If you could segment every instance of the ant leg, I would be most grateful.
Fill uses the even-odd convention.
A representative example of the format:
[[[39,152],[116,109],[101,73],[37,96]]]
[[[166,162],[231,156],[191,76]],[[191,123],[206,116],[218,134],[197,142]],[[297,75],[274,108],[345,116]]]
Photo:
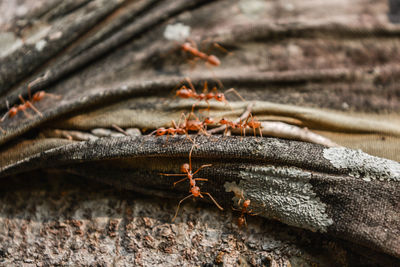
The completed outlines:
[[[178,122],[178,127],[181,127],[181,122],[183,116],[185,124],[186,125],[188,119],[185,114],[186,113],[182,112]]]
[[[194,86],[193,85],[189,77],[185,77],[186,82],[190,85],[189,86],[193,91],[197,96],[197,93]]]
[[[61,99],[62,97],[62,95],[47,93],[45,93],[45,96],[47,96],[51,98],[57,99]]]
[[[178,204],[178,205],[175,215],[172,220],[173,223],[176,218],[180,207],[180,206],[183,201],[192,196],[194,195],[191,194],[187,196],[181,200],[180,201]]]
[[[205,135],[210,137],[211,135],[212,134],[208,133],[206,129],[202,128],[200,128],[198,132],[199,135],[200,131],[202,133]]]
[[[194,146],[195,144],[195,143],[192,138],[191,139],[189,135],[185,130],[186,138],[189,139],[193,144]]]
[[[120,132],[126,136],[129,136],[129,134],[124,130],[122,128],[115,124],[110,125],[115,129]]]
[[[212,194],[205,192],[201,192],[204,194],[208,195],[214,203],[220,210],[224,210],[216,201],[211,195]]]
[[[192,169],[191,158],[192,152],[195,146],[195,143],[193,143],[192,147],[189,154],[189,168],[190,172]]]
[[[224,132],[224,136],[227,136],[228,129],[229,129],[228,125],[227,124]]]
[[[243,102],[246,102],[246,100],[237,92],[238,91],[233,88],[231,88],[227,90],[223,93],[225,94],[230,92],[234,92]]]
[[[237,211],[241,211],[241,209],[237,209],[233,207],[232,206],[232,210]]]
[[[204,178],[196,178],[193,180],[198,181],[208,181],[208,179]]]
[[[186,180],[188,178],[186,177],[182,179],[173,183],[173,187],[177,186],[175,185],[181,182]]]
[[[43,114],[29,101],[26,102],[26,103],[28,107],[29,107],[36,112],[39,116],[43,117]]]
[[[160,175],[167,176],[187,176],[187,174],[173,174],[159,173]]]
[[[246,213],[252,216],[257,216],[263,212],[253,213],[249,213],[253,211],[252,210]]]
[[[203,94],[206,94],[208,91],[208,83],[206,80],[204,83],[203,90]]]
[[[27,118],[32,118],[32,114],[31,116],[25,109],[25,107],[22,109],[21,109],[24,114]]]
[[[202,101],[198,101],[192,105],[192,108],[191,113],[195,114],[194,113],[194,109],[197,104],[201,102]]]
[[[198,172],[203,168],[212,166],[212,164],[206,164],[204,165],[203,165],[196,170],[193,174],[194,175]]]
[[[0,123],[4,121],[7,116],[8,114],[9,116],[9,112],[6,112],[2,117],[0,120]]]
[[[213,46],[219,49],[225,53],[228,53],[226,54],[230,55],[234,53],[230,52],[225,48],[219,44],[215,42],[214,41]]]
[[[171,124],[174,129],[178,129],[178,127],[174,120],[171,120]],[[171,136],[173,136],[177,133],[175,132],[171,134],[173,135]]]

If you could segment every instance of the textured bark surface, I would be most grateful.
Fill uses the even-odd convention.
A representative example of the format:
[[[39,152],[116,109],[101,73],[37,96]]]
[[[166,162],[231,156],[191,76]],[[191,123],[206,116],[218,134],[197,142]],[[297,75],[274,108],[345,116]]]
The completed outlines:
[[[28,99],[27,86],[31,85],[32,92],[42,90],[62,97],[46,97],[34,105],[44,114],[40,117],[31,110],[11,118],[7,116],[0,125],[4,130],[0,135],[0,176],[2,180],[0,203],[0,261],[5,265],[154,265],[296,266],[319,265],[323,266],[396,265],[400,256],[400,164],[400,90],[398,84],[400,75],[399,10],[395,1],[294,1],[290,2],[253,0],[227,1],[188,0],[166,1],[91,0],[71,1],[0,1],[0,57],[0,108],[5,114],[7,105],[19,104],[18,94]],[[233,87],[248,101],[255,101],[251,111],[262,121],[280,121],[318,133],[345,147],[331,147],[278,138],[230,137],[195,138],[199,145],[193,152],[193,165],[214,164],[198,174],[210,180],[201,184],[201,189],[212,194],[225,209],[222,213],[214,206],[186,200],[175,223],[171,223],[178,200],[186,196],[188,187],[183,183],[172,189],[173,177],[160,177],[159,172],[178,173],[180,164],[187,162],[191,143],[184,138],[176,137],[170,139],[140,136],[162,126],[166,126],[192,107],[193,101],[173,99],[173,89],[188,75],[199,90],[207,79],[212,87],[218,80],[227,88]],[[190,38],[205,50],[209,49],[222,60],[221,66],[212,69],[198,60],[193,68],[192,58],[179,49],[179,42],[165,40],[166,26],[181,23],[190,27]],[[226,95],[232,106],[211,102],[209,116],[236,119],[249,105],[233,95]],[[248,216],[248,228],[240,229],[235,225],[238,215],[230,210],[237,202],[236,194],[241,192],[252,201],[252,207],[260,216]],[[212,48],[215,41],[227,48],[230,54]],[[117,125],[133,136],[125,136],[112,126]]]

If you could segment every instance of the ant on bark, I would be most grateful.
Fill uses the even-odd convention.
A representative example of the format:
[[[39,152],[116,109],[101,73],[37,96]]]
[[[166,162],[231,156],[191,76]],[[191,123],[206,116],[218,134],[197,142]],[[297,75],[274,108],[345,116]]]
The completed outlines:
[[[11,118],[18,114],[19,111],[22,111],[25,115],[28,119],[29,118],[32,116],[28,113],[27,113],[26,109],[30,108],[36,112],[39,116],[43,116],[43,114],[34,106],[32,102],[28,100],[24,100],[24,98],[20,95],[19,94],[19,98],[22,103],[23,104],[12,106],[14,107],[9,108],[9,109],[6,113],[0,120],[0,122],[3,122],[7,116],[10,118]],[[34,101],[38,101],[40,100],[36,100]]]
[[[210,106],[209,100],[214,99],[219,102],[224,102],[224,103],[232,108],[229,103],[226,99],[225,94],[232,91],[233,92],[243,101],[245,101],[240,95],[233,87],[229,89],[223,93],[218,92],[218,88],[214,86],[210,93],[208,90],[208,84],[206,80],[204,83],[203,92],[199,94],[196,92],[195,88],[190,79],[190,78],[186,77],[185,80],[188,83],[190,88],[187,88],[185,84],[179,89],[177,90],[176,95],[176,96],[187,99],[192,98],[198,100],[197,102],[192,105],[192,111],[191,111],[193,114],[194,109],[197,104],[203,100],[209,105],[207,109],[209,112]]]
[[[244,122],[240,121],[239,123],[236,123],[232,121],[226,120],[228,119],[223,118],[218,122],[221,124],[226,125],[225,134],[224,132],[225,136],[228,130],[228,127],[235,128],[239,128],[241,133],[241,137],[244,134],[245,137],[245,128],[249,128],[253,129],[254,133],[254,136],[256,136],[256,129],[259,129],[260,136],[262,137],[261,124],[262,123],[255,119],[254,118],[251,113],[250,113],[246,120]],[[249,121],[250,117],[252,119]]]
[[[184,124],[181,126],[187,131],[197,131],[199,134],[200,132],[203,133],[203,134],[208,136],[210,135],[207,131],[207,125],[213,124],[215,123],[213,119],[209,117],[207,117],[202,121],[199,120],[199,119],[194,113],[190,113],[188,117],[183,113],[182,113],[181,117],[183,116],[185,120]],[[195,120],[190,120],[191,115],[195,117]]]
[[[179,183],[184,181],[188,178],[190,185],[190,189],[189,191],[191,194],[180,200],[174,217],[173,216],[172,222],[176,219],[181,203],[185,200],[191,197],[199,197],[204,198],[203,194],[209,196],[210,198],[214,203],[220,210],[224,210],[223,209],[216,201],[211,195],[210,193],[206,192],[201,192],[199,187],[196,185],[196,181],[208,181],[208,179],[202,178],[194,178],[194,175],[198,173],[203,168],[212,166],[212,164],[206,164],[201,166],[194,172],[192,172],[192,168],[191,159],[192,152],[195,146],[195,144],[193,144],[189,154],[189,165],[188,163],[184,163],[181,167],[180,169],[183,174],[172,174],[160,173],[160,175],[167,176],[184,176],[186,177],[178,181],[174,182],[174,186]]]
[[[254,136],[256,136],[256,131],[257,127],[259,129],[259,133],[262,138],[261,123],[261,122],[256,119],[255,118],[257,117],[253,117],[251,113],[250,113],[248,117],[245,122],[246,126],[253,129],[254,133]],[[251,119],[249,122],[248,119],[251,118]]]
[[[213,66],[219,66],[221,63],[219,59],[214,55],[207,55],[206,53],[202,52],[197,49],[197,45],[192,41],[190,42],[185,42],[185,43],[181,45],[182,50],[191,54],[196,58],[198,58],[203,60]]]
[[[206,126],[210,124],[213,124],[215,122],[210,118],[206,118],[202,121],[201,121],[192,113],[187,116],[183,113],[182,113],[178,123],[177,125],[174,120],[171,121],[172,127],[166,129],[166,128],[162,127],[157,129],[149,134],[149,136],[154,134],[157,136],[167,135],[167,140],[165,141],[168,141],[168,136],[171,135],[173,136],[177,134],[181,134],[181,135],[185,134],[190,141],[194,144],[194,141],[190,138],[189,133],[189,131],[197,131],[199,134],[200,132],[206,135],[210,135],[206,130]],[[189,120],[192,115],[196,117],[196,120]],[[184,122],[182,125],[180,122],[184,117]]]
[[[241,196],[239,198],[238,205],[239,207],[241,202],[243,199],[243,204],[241,209],[237,209],[232,207],[233,210],[241,212],[241,214],[238,218],[237,223],[239,228],[241,228],[244,224],[247,228],[246,214],[253,216],[260,214],[261,213],[252,213],[252,209],[248,210],[249,207],[251,203],[252,202],[248,199],[244,200],[243,192],[241,192]]]
[[[154,133],[156,136],[160,136],[167,135],[166,141],[168,141],[169,134],[170,135],[174,136],[177,134],[182,134],[180,135],[186,134],[187,138],[193,143],[195,142],[189,137],[188,133],[185,128],[179,126],[179,122],[178,125],[177,125],[174,120],[171,121],[172,127],[168,128],[161,127],[150,133],[149,136],[153,135]]]
[[[236,123],[232,121],[230,121],[224,118],[222,118],[219,122],[220,124],[225,125],[226,125],[226,129],[225,130],[224,135],[226,135],[229,128],[229,127],[234,128],[239,128],[242,136],[243,132],[243,131],[246,127],[247,126],[240,121],[239,123]]]
[[[21,96],[23,95],[19,95],[19,99],[23,103],[19,105],[14,105],[13,107],[9,108],[5,115],[0,119],[0,123],[4,121],[7,116],[11,118],[17,115],[19,111],[23,112],[27,118],[31,118],[31,114],[29,114],[26,110],[30,108],[31,109],[35,111],[38,115],[42,117],[43,115],[33,104],[33,103],[41,101],[45,96],[47,96],[55,98],[60,98],[60,96],[44,92],[45,91],[38,91],[31,97],[28,98],[31,100],[26,100]],[[29,85],[28,88],[29,96],[31,96],[30,87]]]

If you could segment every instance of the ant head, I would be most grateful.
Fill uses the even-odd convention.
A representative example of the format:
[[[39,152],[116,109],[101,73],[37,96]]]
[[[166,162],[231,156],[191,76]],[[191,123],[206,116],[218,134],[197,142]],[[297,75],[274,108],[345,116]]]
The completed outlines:
[[[194,194],[192,195],[196,197],[201,196],[200,192],[200,188],[197,186],[195,186],[191,188],[191,193]]]
[[[43,91],[39,91],[37,92],[32,96],[32,100],[35,101],[39,101],[45,96],[45,92]]]
[[[213,119],[209,117],[208,117],[204,119],[204,123],[207,124],[211,124],[215,123]]]
[[[18,112],[18,108],[14,106],[15,107],[11,107],[8,112],[9,116],[10,117],[11,117],[15,116]]]
[[[224,118],[223,118],[218,122],[221,124],[227,124],[228,122],[228,120]]]
[[[210,55],[209,57],[208,55],[207,62],[210,64],[214,66],[219,66],[221,62],[220,61],[216,56],[212,55]]]
[[[184,51],[188,51],[188,50],[192,49],[192,47],[190,43],[186,42],[183,44],[181,45],[183,46],[181,46]]]
[[[158,130],[157,128],[156,135],[156,136],[160,136],[165,134],[167,131],[165,128],[159,128]]]
[[[243,206],[243,207],[247,207],[246,208],[250,206],[251,201],[248,199],[244,201]]]
[[[186,173],[188,173],[190,168],[190,165],[188,163],[184,163],[181,167],[181,172]]]
[[[225,102],[226,101],[225,97],[223,93],[218,93],[215,95],[215,99],[220,102]]]

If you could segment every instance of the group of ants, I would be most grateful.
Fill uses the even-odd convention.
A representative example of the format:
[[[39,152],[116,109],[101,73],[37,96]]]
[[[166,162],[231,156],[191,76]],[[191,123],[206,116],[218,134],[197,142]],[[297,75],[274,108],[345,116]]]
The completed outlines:
[[[212,135],[207,130],[207,126],[219,124],[225,127],[225,136],[230,128],[240,129],[241,136],[245,135],[246,128],[253,129],[255,137],[257,128],[262,138],[261,123],[249,112],[247,118],[238,122],[232,121],[225,118],[220,119],[217,124],[212,118],[208,117],[201,121],[194,113],[195,106],[204,100],[208,105],[207,112],[210,108],[209,100],[214,100],[230,105],[226,99],[225,94],[231,91],[235,92],[243,101],[244,99],[232,88],[223,93],[219,92],[216,87],[209,91],[207,82],[204,82],[203,93],[197,93],[190,79],[186,76],[185,80],[189,87],[182,85],[176,92],[176,96],[185,99],[190,99],[198,100],[192,106],[192,110],[188,115],[182,113],[177,125],[174,120],[171,121],[172,127],[168,128],[160,128],[149,134],[158,136],[167,135],[167,141],[169,135],[173,136],[178,134],[185,135],[193,144],[189,154],[189,163],[184,163],[180,168],[181,173],[175,174],[160,173],[160,175],[167,176],[182,176],[183,178],[173,183],[174,188],[179,183],[189,180],[190,188],[190,194],[179,201],[175,214],[172,221],[176,219],[181,203],[190,197],[199,198],[203,198],[206,194],[221,211],[223,209],[212,196],[210,193],[201,191],[198,185],[196,185],[196,181],[208,181],[208,179],[194,177],[201,169],[212,166],[212,164],[206,164],[199,167],[196,171],[192,172],[192,167],[191,158],[193,150],[196,145],[194,141],[189,137],[189,132],[196,132],[208,136]],[[212,66],[220,66],[220,61],[216,56],[199,51],[194,43],[185,42],[181,45],[181,49],[189,53],[194,57],[203,61]],[[236,197],[239,199],[237,205],[241,209],[233,208],[232,209],[240,212],[237,222],[239,229],[245,224],[247,227],[246,215],[257,215],[249,207],[252,202],[248,199],[244,199],[243,191],[239,194],[235,193]]]
[[[194,99],[198,101],[194,104],[189,115],[182,114],[177,125],[172,119],[172,127],[168,128],[160,128],[149,134],[158,136],[167,135],[167,141],[169,135],[185,134],[186,136],[193,144],[189,154],[189,162],[182,165],[180,169],[182,173],[178,174],[171,174],[161,173],[161,175],[168,176],[183,176],[186,177],[174,183],[173,186],[188,179],[190,186],[190,194],[180,201],[172,221],[176,219],[181,203],[185,200],[191,197],[202,197],[207,194],[219,209],[224,210],[210,194],[206,192],[201,192],[200,188],[196,185],[196,181],[208,181],[208,179],[202,178],[193,178],[201,169],[212,166],[211,164],[203,165],[194,172],[192,170],[191,158],[192,152],[196,144],[189,136],[189,132],[195,132],[209,136],[211,135],[207,130],[207,126],[217,124],[214,120],[208,117],[201,122],[194,113],[195,106],[203,100],[208,104],[208,111],[210,107],[209,101],[213,99],[217,101],[229,105],[224,93],[219,92],[215,86],[209,93],[207,81],[204,84],[203,92],[198,94],[189,78],[184,78],[189,86],[183,85],[176,91],[176,96],[185,99]],[[31,86],[35,81],[28,85],[28,92],[29,100],[25,100],[20,94],[19,97],[21,104],[8,107],[8,111],[1,117],[0,122],[1,124],[8,118],[10,119],[16,116],[19,112],[23,112],[28,119],[33,116],[26,111],[30,109],[40,116],[44,116],[34,104],[40,101],[45,97],[60,98],[61,96],[40,91],[37,92],[31,96]],[[261,126],[261,122],[257,121],[250,112],[245,120],[238,122],[231,121],[223,118],[218,123],[225,126],[225,131],[224,135],[226,135],[229,128],[233,128],[240,129],[241,135],[245,132],[246,128],[252,128],[256,137],[256,129],[259,129],[259,133],[262,138]],[[199,50],[194,43],[186,42],[180,46],[182,50],[192,55],[195,59],[199,59],[204,61],[211,66],[220,66],[220,60],[214,55],[205,53]],[[249,208],[250,204],[250,200],[244,198],[243,193],[235,196],[239,199],[237,204],[241,209],[232,208],[233,210],[240,211],[240,215],[237,222],[239,228],[246,224],[246,214],[255,215]],[[242,100],[243,98],[232,88],[224,92],[234,91]],[[0,127],[0,131],[5,133],[4,129]],[[191,120],[192,116],[196,119]],[[182,117],[184,122],[181,123]]]

